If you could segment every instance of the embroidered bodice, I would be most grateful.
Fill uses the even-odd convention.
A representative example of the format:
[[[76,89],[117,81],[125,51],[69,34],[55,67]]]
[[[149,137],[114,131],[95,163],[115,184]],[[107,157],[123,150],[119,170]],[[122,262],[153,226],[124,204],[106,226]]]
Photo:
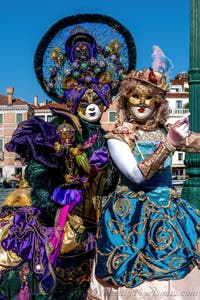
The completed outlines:
[[[170,156],[168,156],[163,165],[153,177],[147,180],[147,179],[143,182],[141,184],[137,184],[128,179],[121,173],[121,181],[122,185],[126,185],[132,190],[138,191],[139,190],[150,191],[158,187],[165,186],[172,187],[172,183],[171,166],[172,160]],[[133,148],[134,157],[138,163],[145,158],[150,154],[155,151],[160,142],[163,142],[165,138],[164,134],[160,131],[145,132],[140,130],[136,134],[137,139]]]

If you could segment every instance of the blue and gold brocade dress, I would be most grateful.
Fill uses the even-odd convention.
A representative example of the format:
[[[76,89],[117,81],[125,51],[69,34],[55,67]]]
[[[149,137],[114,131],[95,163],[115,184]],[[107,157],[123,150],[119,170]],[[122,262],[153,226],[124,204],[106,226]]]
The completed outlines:
[[[198,239],[200,236],[200,211],[192,207],[185,200],[181,199],[172,187],[171,166],[171,156],[165,160],[163,167],[150,179],[140,184],[135,183],[126,178],[121,173],[121,181],[116,191],[110,194],[107,200],[99,223],[97,235],[96,268],[95,272],[97,278],[101,279],[106,284],[112,285],[116,287],[123,286],[132,288],[147,280],[170,280],[182,278],[188,274],[193,267],[197,264],[200,257],[200,252],[198,252]],[[134,147],[134,156],[138,162],[144,157],[146,157],[156,149],[157,142],[145,142],[139,142]]]

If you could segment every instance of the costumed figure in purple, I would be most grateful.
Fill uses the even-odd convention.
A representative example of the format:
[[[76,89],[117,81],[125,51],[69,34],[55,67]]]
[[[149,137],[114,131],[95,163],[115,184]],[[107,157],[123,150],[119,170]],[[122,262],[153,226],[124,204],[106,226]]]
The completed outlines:
[[[194,208],[178,195],[172,185],[171,162],[174,151],[200,152],[200,133],[189,132],[189,116],[185,115],[171,126],[167,126],[168,103],[166,99],[166,95],[168,88],[168,74],[172,65],[170,61],[158,46],[154,46],[152,67],[137,71],[133,70],[128,74],[121,84],[118,103],[118,121],[113,131],[107,134],[109,152],[120,173],[120,183],[115,191],[110,194],[106,199],[98,226],[96,241],[96,256],[93,275],[87,299],[113,299],[127,300],[132,299],[167,299],[180,300],[187,299],[190,292],[190,299],[199,299],[200,290],[198,268],[200,257],[199,245],[200,241],[200,211]]]
[[[114,190],[118,181],[118,173],[109,157],[107,149],[107,142],[104,136],[105,132],[101,127],[100,121],[103,113],[108,108],[112,98],[117,91],[119,84],[129,69],[134,67],[135,61],[135,45],[130,33],[117,21],[103,15],[79,15],[66,18],[53,25],[42,39],[36,51],[34,63],[37,77],[43,89],[56,103],[52,103],[50,108],[54,117],[52,122],[46,122],[38,117],[20,123],[6,147],[7,151],[16,152],[26,166],[25,173],[25,178],[29,186],[28,191],[28,200],[16,203],[6,199],[1,207],[0,221],[1,227],[1,245],[0,252],[3,258],[0,263],[1,278],[0,283],[0,295],[6,299],[18,300],[51,299],[82,300],[86,298],[90,277],[95,247],[95,237],[97,225],[101,212],[102,196],[107,195]]]

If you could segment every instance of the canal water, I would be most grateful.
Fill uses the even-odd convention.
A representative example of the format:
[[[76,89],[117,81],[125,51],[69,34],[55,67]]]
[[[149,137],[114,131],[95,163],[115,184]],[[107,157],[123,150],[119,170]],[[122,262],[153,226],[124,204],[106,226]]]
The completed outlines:
[[[3,188],[0,188],[0,204],[10,192],[13,191],[13,188],[5,188],[7,189]]]

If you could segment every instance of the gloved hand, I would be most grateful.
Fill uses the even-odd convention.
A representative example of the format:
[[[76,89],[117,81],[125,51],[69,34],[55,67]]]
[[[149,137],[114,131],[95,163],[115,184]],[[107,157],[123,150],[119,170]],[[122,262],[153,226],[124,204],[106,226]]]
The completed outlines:
[[[167,137],[170,143],[174,145],[175,146],[179,146],[179,145],[189,134],[189,114],[187,114],[185,115],[173,124],[169,132],[168,133]]]

